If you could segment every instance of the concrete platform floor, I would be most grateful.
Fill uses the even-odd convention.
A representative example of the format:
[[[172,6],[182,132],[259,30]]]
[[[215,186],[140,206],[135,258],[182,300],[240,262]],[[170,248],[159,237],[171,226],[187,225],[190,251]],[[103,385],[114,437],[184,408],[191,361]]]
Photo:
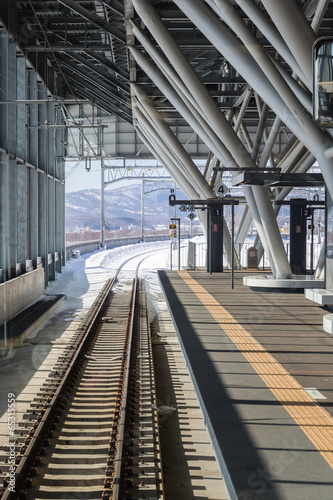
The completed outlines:
[[[169,312],[165,311],[157,315],[152,324],[153,352],[159,420],[160,438],[162,449],[162,460],[165,494],[165,500],[228,500],[229,496],[218,466],[191,378],[187,369],[185,361]]]
[[[229,498],[215,458],[200,408],[172,323],[162,292],[158,283],[156,270],[147,268],[142,274],[145,280],[149,295],[150,308],[152,316],[156,315],[154,322],[157,385],[159,393],[158,407],[160,418],[160,428],[164,449],[162,453],[165,464],[165,483],[167,494],[164,500],[189,500],[193,498],[203,500],[225,500]],[[67,272],[50,286],[49,294],[65,293],[66,297],[59,310],[43,327],[34,333],[18,348],[0,349],[0,452],[1,458],[8,455],[8,449],[1,447],[8,445],[7,403],[8,393],[16,394],[16,425],[21,421],[32,400],[36,397],[37,393],[78,326],[79,322],[106,280],[113,274],[113,270],[95,266],[94,261],[82,259],[78,262],[69,262]],[[85,274],[81,271],[85,266]]]
[[[322,330],[322,317],[327,311],[305,299],[301,293],[255,292],[242,285],[244,273],[236,273],[234,290],[230,289],[230,273],[178,272],[159,271],[159,275],[185,356],[214,445],[217,456],[232,498],[244,500],[290,500],[309,499],[332,500],[333,482],[333,337]]]

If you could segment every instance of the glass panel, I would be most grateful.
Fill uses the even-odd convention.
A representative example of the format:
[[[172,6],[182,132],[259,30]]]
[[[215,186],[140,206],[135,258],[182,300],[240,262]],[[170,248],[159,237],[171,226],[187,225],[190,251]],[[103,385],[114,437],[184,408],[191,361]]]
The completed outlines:
[[[313,101],[313,116],[315,121],[322,127],[333,127],[333,37],[328,38],[322,38],[317,41],[314,47],[313,55],[314,57],[314,78]]]

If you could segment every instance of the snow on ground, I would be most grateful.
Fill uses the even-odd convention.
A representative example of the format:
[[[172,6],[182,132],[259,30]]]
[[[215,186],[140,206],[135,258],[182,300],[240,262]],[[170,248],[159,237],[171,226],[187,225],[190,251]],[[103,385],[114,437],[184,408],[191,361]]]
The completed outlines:
[[[116,291],[129,289],[134,276],[134,272],[138,263],[144,258],[138,275],[145,279],[148,296],[150,320],[160,311],[167,309],[163,294],[158,283],[157,269],[169,269],[169,242],[153,242],[121,247],[109,250],[102,250],[68,261],[61,274],[58,274],[55,281],[50,283],[45,292],[45,300],[49,295],[66,294],[66,299],[61,304],[57,311],[18,348],[0,349],[0,375],[1,379],[0,396],[0,446],[8,444],[7,401],[6,394],[13,393],[17,395],[16,415],[19,422],[34,396],[39,391],[49,372],[53,368],[58,357],[63,352],[64,346],[75,332],[77,325],[72,326],[70,322],[75,319],[79,319],[86,313],[106,281],[115,275],[117,269],[126,260],[134,256],[125,266],[119,277],[120,285]]]
[[[157,269],[169,269],[169,260],[170,246],[169,242],[150,242],[124,246],[108,250],[100,250],[90,254],[85,254],[78,258],[67,261],[62,273],[57,275],[56,281],[50,283],[46,290],[46,295],[65,294],[66,298],[58,310],[57,315],[67,316],[68,321],[86,312],[92,304],[97,294],[102,288],[105,282],[114,276],[118,268],[124,261],[131,259],[124,266],[119,276],[121,280],[120,290],[128,290],[129,286],[123,280],[131,282],[134,276],[134,271],[141,260],[142,262],[139,269],[139,277],[144,279],[148,296],[150,316],[150,322],[160,310],[164,310],[166,306],[158,281]]]

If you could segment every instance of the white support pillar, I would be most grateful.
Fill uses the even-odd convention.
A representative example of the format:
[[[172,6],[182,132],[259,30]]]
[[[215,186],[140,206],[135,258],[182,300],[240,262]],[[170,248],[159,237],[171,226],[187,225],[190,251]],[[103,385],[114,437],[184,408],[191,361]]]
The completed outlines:
[[[270,0],[262,0],[262,3],[269,14],[273,22],[288,46],[290,50],[295,57],[305,76],[310,84],[310,88],[312,88],[312,47],[317,37],[297,2],[288,0],[280,0],[277,2]]]
[[[160,19],[150,3],[146,0],[134,0],[135,7],[141,18],[158,42],[160,46],[202,108],[206,108],[206,113],[218,133],[224,140],[239,166],[255,166],[245,148],[204,87],[198,79],[196,74]],[[265,227],[270,229],[266,235],[259,234],[264,246],[266,242],[266,252],[272,256],[278,277],[291,277],[291,272],[274,214],[268,195],[262,194],[260,198],[260,214],[256,208],[256,199],[251,199],[251,211],[255,209],[254,219],[258,225],[258,232],[262,233],[261,217],[265,217],[266,221]],[[216,26],[210,25],[207,30],[206,21],[207,10],[201,11],[204,5],[192,0],[173,0],[183,10],[190,19],[195,4],[196,9],[194,21],[209,39],[209,31]],[[215,16],[218,26],[222,25]],[[270,224],[273,218],[274,223]],[[261,190],[257,187],[256,191]],[[276,233],[273,237],[272,233]]]
[[[157,135],[155,130],[138,108],[134,108],[134,117],[136,121],[136,124],[142,135],[146,138],[145,144],[148,140],[148,144],[152,147],[153,152],[156,151],[163,164],[170,174],[182,188],[187,197],[194,199],[199,198],[199,195],[188,180],[178,168],[170,152],[159,136]]]
[[[263,10],[261,10],[259,6],[255,1],[245,0],[236,0],[237,3],[241,8],[249,17],[256,26],[271,43],[276,50],[286,61],[292,69],[293,71],[307,86],[311,90],[311,84],[307,77],[305,76],[292,52],[279,32],[269,19]]]
[[[167,79],[157,67],[153,65],[149,59],[140,51],[133,47],[128,47],[136,61],[150,78],[185,119],[192,128],[202,139],[210,150],[226,165],[235,165],[235,160],[225,146],[205,120],[186,98],[178,88],[178,94]]]
[[[270,131],[267,141],[263,150],[260,158],[259,165],[257,165],[261,168],[266,167],[268,160],[271,155],[274,145],[282,123],[280,119],[276,117]],[[271,167],[274,167],[274,163],[272,161]]]
[[[231,29],[237,34],[244,44],[252,58],[248,58],[253,71],[258,65],[262,71],[262,75],[269,80],[269,86],[264,94],[261,89],[257,90],[258,84],[253,86],[265,102],[275,111],[277,100],[282,100],[281,104],[284,108],[288,108],[288,114],[293,116],[295,122],[292,126],[300,128],[303,132],[309,136],[313,134],[317,135],[317,128],[312,119],[306,112],[272,61],[268,54],[262,46],[257,40],[236,10],[227,0],[215,0],[216,5],[218,6],[221,14]],[[211,28],[215,29],[214,36],[214,44],[220,51],[221,47],[221,35],[216,31],[218,26],[224,27],[218,19],[211,16]],[[198,17],[197,13],[199,9],[196,9],[196,21]],[[250,72],[245,75],[249,76]],[[280,10],[280,2],[278,7]],[[272,99],[275,102],[271,103]],[[197,4],[196,0],[193,2]],[[293,4],[289,2],[289,5]]]
[[[206,117],[210,122],[217,135],[221,138],[223,137],[224,142],[236,161],[241,166],[249,166],[249,156],[244,146],[237,136],[211,96],[206,88],[199,79],[195,71],[165,26],[150,2],[147,0],[133,0],[133,4],[138,14],[156,40],[183,81],[190,91]],[[182,11],[184,1],[174,1]]]
[[[240,109],[235,122],[234,129],[235,133],[238,133],[239,130],[249,102],[252,94],[252,88],[248,87],[245,92],[245,95]]]
[[[190,199],[196,199],[199,195],[193,189],[191,185],[183,184],[179,180],[180,172],[177,172],[176,165],[173,165],[171,160],[168,158],[160,147],[160,144],[154,140],[153,136],[151,136],[149,131],[137,123],[136,128],[137,133],[140,138],[152,153],[158,160],[166,169],[179,185],[181,185],[184,192],[186,196]],[[199,211],[197,214],[202,228],[205,236],[207,237],[207,220],[206,216]]]
[[[157,109],[144,92],[138,85],[132,84],[132,88],[144,110],[148,118],[153,121],[165,143],[168,144],[172,154],[177,156],[190,180],[196,189],[201,195],[202,198],[214,198],[215,194],[210,187],[192,160],[169,127],[164,121]]]
[[[261,58],[262,50],[252,36],[248,48],[257,59],[249,57],[249,52],[244,51],[244,46],[237,37],[226,28],[209,8],[197,0],[173,0],[179,7],[214,45],[246,79],[250,84],[277,115],[308,148],[317,159],[322,170],[328,190],[333,196],[333,161],[325,157],[325,149],[331,146],[332,142],[325,132],[315,125],[293,94],[280,79],[276,77],[275,70],[272,76],[276,89],[266,75],[271,75],[272,66],[266,64],[266,57]],[[272,10],[282,27],[288,11],[288,24],[291,17],[286,5],[295,5],[298,10],[298,4],[291,3],[287,0],[283,0],[284,8],[280,9],[280,3],[264,0]],[[300,29],[297,25],[297,19],[305,16],[300,13],[288,28],[294,33],[290,37],[297,39]],[[247,28],[242,21],[242,28],[238,28],[237,34],[240,38],[246,35]],[[308,75],[308,64],[304,64],[303,70]],[[311,58],[312,44],[306,59]],[[299,47],[299,57],[302,57],[303,50]],[[281,99],[280,92],[282,93],[288,105]],[[267,72],[260,69],[258,63],[262,65]],[[312,29],[307,27],[307,34]],[[307,37],[303,33],[301,38]]]
[[[315,33],[317,33],[323,19],[328,6],[331,1],[332,0],[319,0],[317,5],[316,10],[311,23],[311,26]]]

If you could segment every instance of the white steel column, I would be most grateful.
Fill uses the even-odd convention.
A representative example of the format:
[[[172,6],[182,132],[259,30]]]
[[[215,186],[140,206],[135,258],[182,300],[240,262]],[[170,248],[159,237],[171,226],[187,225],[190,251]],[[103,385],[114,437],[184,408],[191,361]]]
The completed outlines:
[[[237,37],[227,29],[207,6],[198,0],[174,0],[179,7],[215,46],[246,79],[262,98],[280,118],[307,147],[318,160],[324,176],[329,192],[333,196],[333,161],[325,157],[325,149],[331,146],[332,142],[326,133],[317,127],[291,91],[281,79],[272,70],[272,65],[267,63],[267,58],[263,54],[263,49],[259,47],[254,37],[248,37],[249,50],[254,51],[255,59],[251,57]],[[279,15],[280,3],[269,1],[269,5],[273,8],[282,25],[287,13],[286,9]],[[242,21],[242,26],[236,34],[240,37],[247,36],[247,28]],[[295,23],[292,37],[297,38],[299,30]],[[271,81],[267,78],[266,73],[271,76],[277,88],[272,85]],[[308,68],[305,64],[303,70],[308,75]],[[264,71],[259,68],[258,63],[263,65]],[[281,99],[280,92],[288,105]],[[283,0],[285,6],[289,1]],[[311,48],[310,57],[312,52]]]
[[[197,191],[201,193],[201,198],[211,198],[216,196],[192,160],[176,137],[162,118],[160,114],[152,102],[148,98],[142,89],[138,85],[132,84],[132,89],[136,95],[145,112],[147,117],[154,122],[159,131],[159,135],[163,137],[164,141],[168,145],[171,150],[172,154],[176,155],[179,161],[181,162],[186,173],[188,175]]]
[[[252,215],[250,211],[248,206],[246,205],[244,209],[240,223],[238,229],[235,240],[235,244],[239,244],[239,245],[243,244],[245,240],[249,230],[252,220]]]
[[[205,116],[209,117],[212,125],[232,153],[239,166],[255,166],[244,146],[239,139],[199,79],[190,64],[169,33],[149,1],[145,0],[133,0],[137,12],[147,27],[151,32],[186,85],[195,98],[201,108],[205,110]],[[275,262],[278,277],[291,277],[291,272],[282,241],[268,194],[259,195],[260,209],[256,210],[255,219],[258,226],[258,232],[262,233],[260,218],[264,218],[263,226],[270,229],[266,235],[260,234],[263,244],[269,242],[269,247],[266,246],[266,252],[271,254]],[[183,11],[186,3],[186,14],[192,10],[193,2],[182,1],[174,1]],[[250,203],[252,211],[258,200],[253,198]]]
[[[133,47],[128,47],[136,61],[150,78],[185,119],[192,128],[202,139],[210,150],[226,165],[235,165],[235,161],[230,153],[225,146],[204,119],[180,91],[176,92],[169,82],[157,67],[153,65],[149,59],[140,51]]]
[[[311,84],[307,77],[305,76],[292,52],[277,29],[268,18],[255,1],[251,0],[235,0],[237,3],[257,27],[265,36],[270,42],[276,50],[286,61],[292,69],[295,74],[306,84],[309,89],[312,89]]]
[[[158,153],[158,157],[162,160],[161,162],[170,174],[181,187],[188,198],[193,199],[199,198],[199,195],[188,180],[178,168],[166,146],[156,134],[155,130],[138,108],[134,108],[134,117],[136,121],[136,126],[146,138],[146,142],[152,146],[153,150]]]
[[[223,139],[226,146],[240,166],[249,166],[249,156],[244,146],[239,139],[207,90],[200,80],[187,59],[170,34],[151,4],[148,0],[133,0],[133,4],[138,14],[154,37],[165,54],[193,96],[203,112],[206,119],[210,121],[218,136]],[[182,11],[183,0],[180,2],[174,1]]]
[[[268,160],[271,155],[274,145],[282,123],[280,119],[276,117],[272,126],[266,143],[264,149],[261,154],[260,160],[258,165],[260,168],[265,167],[266,167]],[[271,160],[271,167],[274,167],[274,164]]]
[[[290,50],[294,55],[305,76],[312,87],[312,47],[317,37],[303,13],[298,3],[294,1],[286,0],[279,0],[278,2],[270,0],[261,0],[272,20],[287,44]]]

